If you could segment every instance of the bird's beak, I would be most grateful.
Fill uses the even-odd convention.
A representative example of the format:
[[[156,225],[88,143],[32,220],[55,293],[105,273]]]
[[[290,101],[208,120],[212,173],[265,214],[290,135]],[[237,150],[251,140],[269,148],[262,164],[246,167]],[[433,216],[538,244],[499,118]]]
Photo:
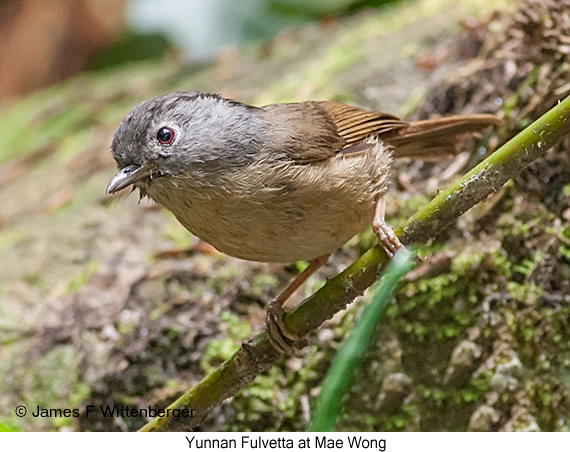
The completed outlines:
[[[123,168],[113,177],[107,188],[107,194],[113,194],[139,181],[152,176],[152,171],[157,165],[153,163],[150,163],[143,166],[134,165],[130,165]]]

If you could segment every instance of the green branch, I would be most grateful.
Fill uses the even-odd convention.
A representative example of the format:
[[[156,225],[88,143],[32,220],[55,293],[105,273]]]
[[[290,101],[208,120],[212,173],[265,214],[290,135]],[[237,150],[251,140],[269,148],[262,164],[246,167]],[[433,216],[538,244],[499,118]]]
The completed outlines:
[[[451,187],[441,193],[406,222],[396,233],[405,245],[421,242],[427,242],[452,223],[469,208],[486,199],[488,195],[498,190],[506,181],[520,172],[532,161],[540,156],[570,133],[570,97],[568,97],[503,146]],[[194,408],[196,416],[177,421],[170,418],[157,418],[143,427],[141,431],[178,431],[190,429],[198,425],[211,410],[249,384],[259,374],[270,368],[279,356],[271,347],[266,332],[264,331],[242,344],[239,350],[216,370],[201,381],[198,385],[174,402],[169,408]],[[375,282],[388,261],[388,257],[379,246],[375,246],[284,317],[285,324],[291,332],[304,336],[343,309]]]

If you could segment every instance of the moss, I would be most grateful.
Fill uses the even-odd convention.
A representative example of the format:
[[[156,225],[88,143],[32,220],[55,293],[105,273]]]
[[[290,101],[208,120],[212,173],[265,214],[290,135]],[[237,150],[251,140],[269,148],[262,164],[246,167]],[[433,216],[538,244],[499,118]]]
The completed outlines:
[[[413,419],[413,416],[399,414],[397,415],[393,415],[388,417],[385,422],[385,431],[402,431],[407,430],[407,428],[410,424]]]
[[[53,111],[46,109],[39,112],[29,105],[32,99],[0,115],[0,163],[25,154],[33,150],[40,149],[67,135],[86,128],[90,127],[92,113],[89,104],[84,104],[73,106],[68,104],[62,99],[52,101]]]
[[[240,343],[243,338],[249,336],[252,332],[252,328],[250,323],[244,320],[242,320],[237,316],[228,311],[221,313],[222,319],[228,327],[228,337],[238,343]]]
[[[175,220],[172,214],[165,209],[160,209],[169,220],[162,227],[160,233],[161,237],[171,243],[175,249],[184,250],[189,249],[191,245],[192,235]]]
[[[466,336],[468,329],[473,327],[476,321],[472,310],[478,308],[485,295],[485,281],[509,270],[504,255],[495,249],[484,250],[476,248],[462,251],[452,261],[450,270],[442,274],[405,283],[398,292],[396,304],[389,309],[390,324],[397,332],[402,349],[402,363],[407,374],[418,383],[422,383],[421,399],[415,402],[422,419],[422,430],[429,430],[432,424],[455,430],[465,429],[471,408],[480,398],[484,391],[468,380],[456,389],[443,382],[450,356],[459,338]],[[444,415],[451,409],[459,410],[459,414],[454,418]]]
[[[4,418],[0,418],[0,432],[22,432],[23,430],[21,427],[10,419]]]
[[[86,384],[80,382],[77,366],[79,365],[81,358],[71,346],[61,346],[53,349],[33,362],[22,365],[21,369],[23,373],[19,378],[19,385],[22,395],[22,404],[27,406],[29,410],[33,407],[71,409],[79,407],[81,402],[90,394],[90,388]],[[34,418],[30,416],[26,416],[19,425],[25,430],[56,430],[71,425],[68,418]]]
[[[266,429],[271,425],[275,425],[281,416],[280,410],[276,403],[275,396],[277,392],[275,373],[272,368],[267,375],[261,375],[247,388],[234,397],[232,404],[237,414],[228,429],[230,431],[257,431],[261,425]]]
[[[516,92],[509,95],[505,100],[503,106],[503,111],[506,119],[519,114],[521,107],[521,100],[526,98],[525,94],[533,91],[535,86],[536,86],[541,67],[541,65],[536,65],[529,73],[526,79],[519,86]],[[530,119],[527,117],[518,117],[518,130],[520,131],[527,127],[530,123]]]
[[[264,89],[262,94],[256,99],[256,103],[261,105],[270,103],[291,101],[300,97],[309,98],[331,99],[341,101],[349,101],[351,97],[350,90],[345,87],[332,86],[331,80],[346,72],[352,67],[362,63],[365,58],[364,45],[370,38],[389,35],[409,25],[422,18],[432,16],[452,3],[448,0],[424,0],[424,1],[383,8],[377,13],[364,16],[357,27],[348,26],[339,30],[332,44],[324,51],[320,57],[306,63],[302,70],[290,72]],[[507,0],[479,2],[473,0],[453,4],[476,15],[481,15],[500,4],[504,4]]]
[[[240,345],[243,338],[250,336],[252,332],[251,324],[228,311],[221,312],[223,324],[227,327],[227,337],[212,340],[208,345],[200,361],[201,368],[207,373],[211,372],[224,361],[230,358],[236,352]]]
[[[532,305],[536,305],[539,297],[543,294],[543,290],[535,284],[520,284],[514,281],[509,281],[507,284],[507,290],[512,299],[520,302],[524,304]]]
[[[404,223],[421,207],[425,206],[429,201],[427,197],[421,194],[411,194],[404,197],[405,198],[389,196],[387,203],[395,212],[387,217],[387,222],[390,226],[395,227]],[[423,244],[415,245],[414,251],[418,252],[419,249],[428,249],[431,251],[435,251],[435,247],[429,247]],[[375,236],[369,227],[367,239],[371,240],[370,247],[377,239]]]
[[[44,285],[44,275],[40,273],[36,272],[35,272],[24,275],[23,279],[25,283],[31,286],[40,287]]]
[[[478,400],[481,396],[481,391],[477,391],[474,387],[470,387],[463,389],[459,390],[453,393],[453,403],[457,405],[468,403],[472,403]]]
[[[347,71],[353,65],[364,59],[365,55],[363,49],[359,46],[355,46],[355,41],[346,36],[340,39],[326,50],[322,56],[309,63],[301,72],[292,72],[265,89],[262,95],[255,99],[255,103],[261,105],[280,102],[289,102],[298,97],[295,93],[304,92],[303,97],[324,98],[340,100],[338,91],[330,89],[330,81],[332,77]]]
[[[570,246],[566,245],[562,245],[559,250],[562,257],[570,264]]]
[[[295,269],[296,269],[298,273],[300,273],[305,270],[308,266],[309,265],[309,261],[298,261],[294,263]]]
[[[32,272],[22,276],[22,280],[31,287],[37,290],[41,294],[46,294],[55,287],[61,287],[62,281],[57,279],[54,275],[48,273],[42,272]]]
[[[138,104],[138,99],[119,99],[115,102],[112,102],[104,106],[104,107],[98,114],[97,118],[100,123],[111,126],[116,127],[120,122],[133,107]]]
[[[98,259],[92,259],[86,263],[82,271],[74,276],[69,282],[66,287],[63,291],[62,295],[69,295],[76,294],[89,280],[93,275],[97,273],[100,264]]]
[[[249,293],[254,296],[259,298],[265,292],[268,287],[279,287],[280,283],[279,279],[273,275],[269,274],[259,274],[254,277],[252,281],[250,286]]]
[[[28,235],[23,227],[16,227],[0,232],[0,251],[5,248],[13,246],[19,242],[27,239]]]
[[[57,156],[62,160],[62,163],[67,162],[81,152],[89,149],[96,141],[97,137],[100,132],[95,128],[86,128],[73,133],[65,134],[61,139],[58,144]]]
[[[424,399],[428,399],[432,401],[437,405],[441,406],[443,402],[447,397],[447,394],[442,390],[434,388],[424,388],[421,392],[421,394]]]

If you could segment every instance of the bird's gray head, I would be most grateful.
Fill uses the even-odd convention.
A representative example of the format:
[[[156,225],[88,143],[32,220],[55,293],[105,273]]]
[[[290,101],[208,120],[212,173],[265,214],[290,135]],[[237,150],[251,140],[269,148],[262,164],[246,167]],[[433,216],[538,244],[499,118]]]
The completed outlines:
[[[221,170],[229,170],[243,166],[253,160],[259,152],[266,123],[259,109],[222,98],[218,95],[195,92],[175,92],[144,101],[132,110],[121,123],[114,136],[111,151],[120,169],[107,188],[107,193],[114,193],[131,185],[141,188],[141,195],[146,194],[149,186],[156,177],[207,177]]]

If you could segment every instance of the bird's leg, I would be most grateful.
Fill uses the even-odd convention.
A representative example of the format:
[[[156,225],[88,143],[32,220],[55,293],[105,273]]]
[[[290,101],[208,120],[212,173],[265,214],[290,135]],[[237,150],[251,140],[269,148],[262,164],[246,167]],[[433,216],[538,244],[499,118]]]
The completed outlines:
[[[286,355],[298,355],[295,345],[301,338],[287,329],[283,322],[283,316],[285,313],[283,306],[290,296],[312,275],[328,261],[329,254],[311,260],[308,266],[274,299],[267,305],[267,314],[266,321],[267,329],[270,341],[274,349],[280,353]]]
[[[382,195],[377,201],[376,206],[374,219],[372,225],[373,230],[377,237],[378,237],[379,243],[385,250],[389,257],[392,257],[399,249],[404,247],[394,232],[392,228],[387,225],[385,221],[385,212],[386,200]]]

